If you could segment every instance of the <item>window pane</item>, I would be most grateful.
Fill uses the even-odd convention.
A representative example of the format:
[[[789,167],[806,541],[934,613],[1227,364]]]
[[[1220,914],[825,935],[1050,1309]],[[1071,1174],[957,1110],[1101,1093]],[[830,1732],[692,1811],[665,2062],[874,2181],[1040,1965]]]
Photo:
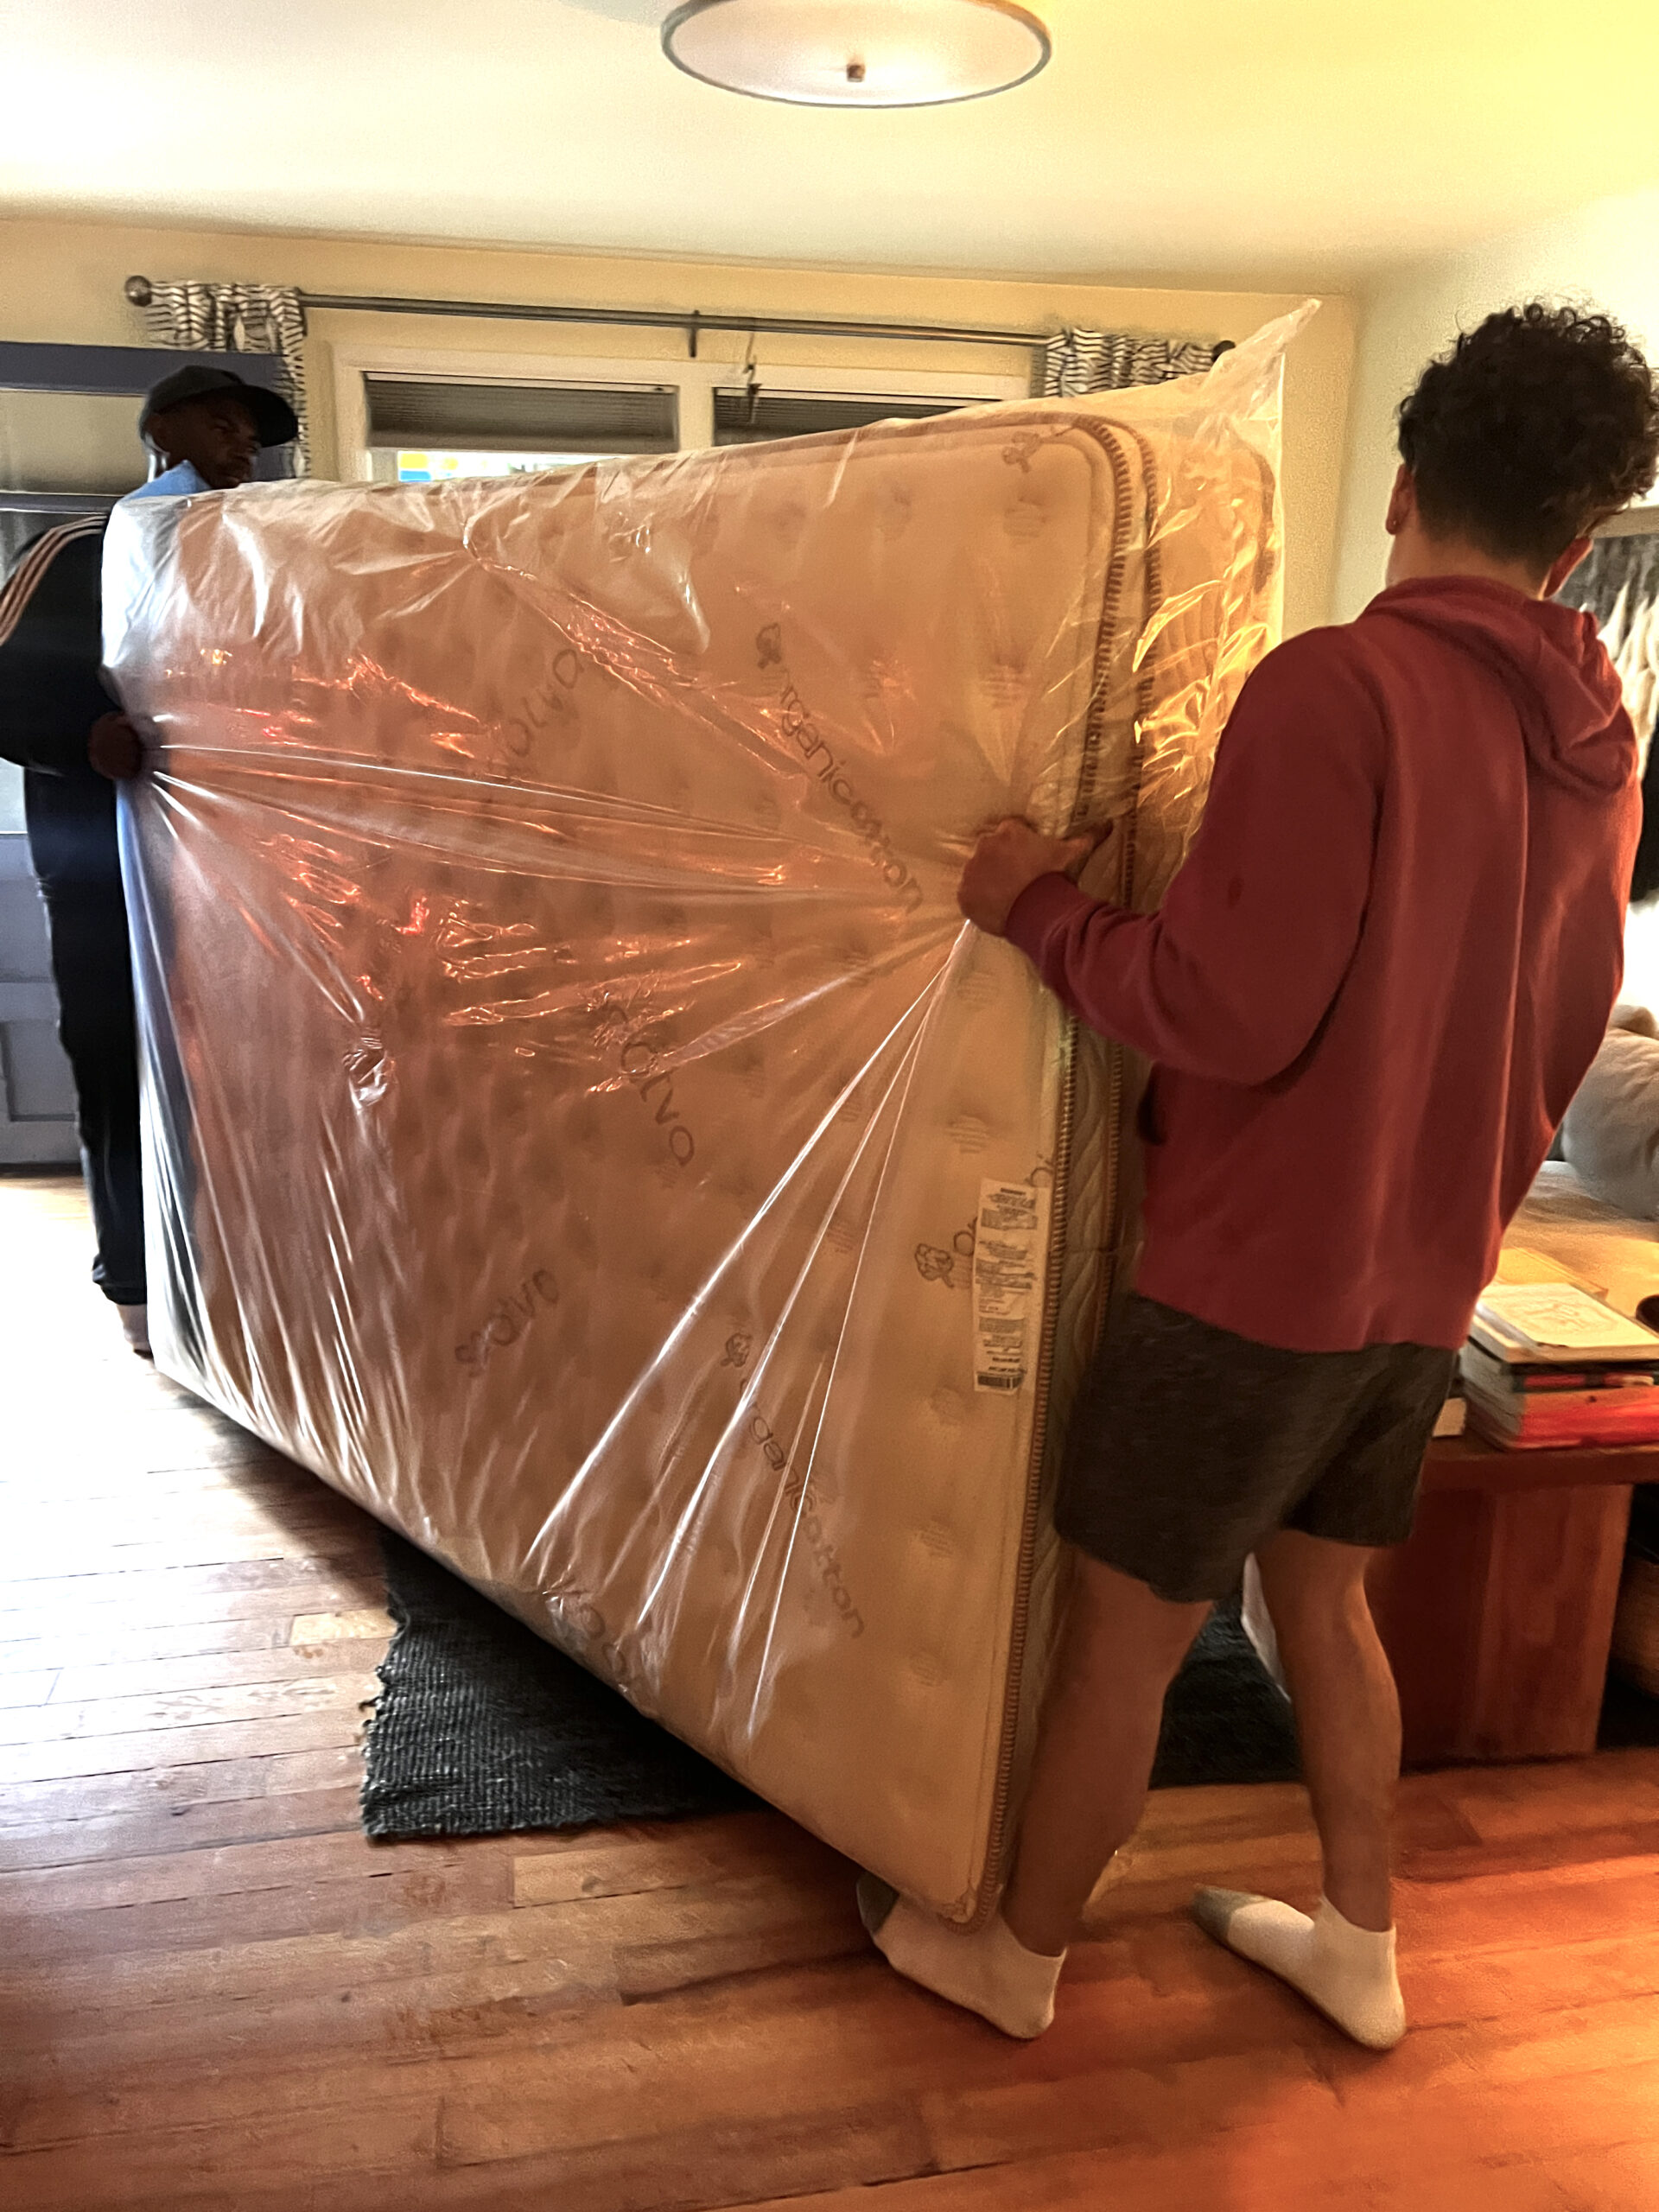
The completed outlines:
[[[365,378],[372,448],[579,455],[675,450],[677,445],[677,391],[671,386],[512,385],[397,378],[371,374]]]
[[[721,445],[753,442],[864,427],[879,421],[924,419],[965,406],[984,404],[982,401],[943,397],[925,399],[878,395],[791,393],[762,389],[718,389],[715,395],[715,444]]]
[[[385,480],[406,483],[423,483],[460,478],[505,476],[571,466],[586,466],[595,459],[620,457],[580,453],[471,451],[448,449],[393,449],[387,456],[391,465],[385,472]]]

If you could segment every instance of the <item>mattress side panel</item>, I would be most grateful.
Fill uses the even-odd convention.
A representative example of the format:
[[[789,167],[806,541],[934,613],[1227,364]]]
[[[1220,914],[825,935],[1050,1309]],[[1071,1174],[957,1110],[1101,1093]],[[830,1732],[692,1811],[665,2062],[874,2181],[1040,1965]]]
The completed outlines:
[[[1090,819],[1110,819],[1115,831],[1082,874],[1083,887],[1098,897],[1154,912],[1197,832],[1218,741],[1246,674],[1277,638],[1280,528],[1274,469],[1254,440],[1140,420],[1116,398],[1093,410],[1089,426],[1117,449],[1120,495],[1129,509],[1121,537],[1122,577],[1106,598],[1097,689],[1109,705],[1086,766]],[[1072,1409],[1109,1312],[1132,1288],[1141,1247],[1143,1165],[1136,1116],[1148,1068],[1128,1050],[1075,1025],[1069,1044],[1066,1229],[1058,1290],[1039,1511],[1026,1597],[1027,1633],[1017,1694],[1012,1799],[1017,1808],[1029,1767],[1067,1588],[1067,1562],[1052,1527],[1052,1501],[1065,1453]]]

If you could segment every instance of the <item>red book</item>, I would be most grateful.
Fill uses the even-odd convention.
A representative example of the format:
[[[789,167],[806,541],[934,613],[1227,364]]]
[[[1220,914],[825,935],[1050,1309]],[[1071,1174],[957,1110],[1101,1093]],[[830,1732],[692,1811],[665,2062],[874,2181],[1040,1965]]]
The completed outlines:
[[[1511,1449],[1567,1448],[1580,1445],[1659,1443],[1659,1390],[1623,1389],[1508,1393],[1500,1397],[1465,1385],[1470,1425],[1491,1441]]]

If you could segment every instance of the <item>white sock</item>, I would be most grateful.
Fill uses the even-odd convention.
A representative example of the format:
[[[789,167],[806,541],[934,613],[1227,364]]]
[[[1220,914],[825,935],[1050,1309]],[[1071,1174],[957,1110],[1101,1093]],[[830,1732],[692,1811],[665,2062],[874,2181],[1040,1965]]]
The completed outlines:
[[[1052,2023],[1055,1990],[1065,1958],[1033,1953],[1020,1943],[1000,1912],[971,1934],[955,1929],[907,1898],[893,1897],[886,1885],[867,1876],[859,1885],[860,1912],[876,1945],[897,1972],[957,2005],[976,2012],[1008,2036],[1027,2040],[1038,2036]]]
[[[1203,1888],[1194,1897],[1193,1915],[1208,1934],[1244,1958],[1266,1967],[1287,1981],[1356,2041],[1373,2050],[1391,2050],[1405,2033],[1406,2019],[1395,1969],[1395,1931],[1376,1932],[1355,1927],[1325,1898],[1313,1918],[1275,1899],[1222,1889]]]
[[[146,1358],[151,1357],[147,1320],[147,1305],[128,1306],[121,1305],[117,1310],[127,1344],[135,1352]]]

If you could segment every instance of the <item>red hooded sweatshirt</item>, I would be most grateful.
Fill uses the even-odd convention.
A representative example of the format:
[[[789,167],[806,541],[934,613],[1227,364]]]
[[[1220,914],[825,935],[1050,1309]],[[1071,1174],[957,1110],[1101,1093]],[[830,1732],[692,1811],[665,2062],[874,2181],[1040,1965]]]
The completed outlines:
[[[1383,592],[1354,623],[1301,634],[1269,655],[1247,681],[1221,742],[1204,823],[1159,912],[1146,916],[1090,899],[1062,875],[1044,876],[1015,902],[1007,933],[1081,1020],[1149,1057],[1147,1236],[1139,1291],[1231,1332],[1281,1348],[1332,1351],[1393,1341],[1459,1346],[1502,1239],[1600,1041],[1621,980],[1624,912],[1640,816],[1634,736],[1614,670],[1588,616],[1481,579],[1414,580]]]

